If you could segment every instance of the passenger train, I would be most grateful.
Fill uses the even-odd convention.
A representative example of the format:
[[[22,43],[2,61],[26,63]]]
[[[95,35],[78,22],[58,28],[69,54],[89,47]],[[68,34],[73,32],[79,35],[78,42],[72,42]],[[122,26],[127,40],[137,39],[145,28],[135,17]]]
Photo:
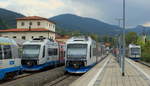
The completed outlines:
[[[66,72],[73,73],[84,73],[91,69],[100,59],[101,58],[97,58],[100,56],[100,49],[97,49],[101,47],[95,42],[97,41],[95,41],[90,37],[82,36],[78,36],[80,37],[73,37],[69,39],[66,43],[66,49],[65,64],[65,68]]]
[[[60,45],[59,43],[49,39],[43,38],[34,38],[33,40],[25,42],[24,44],[23,42],[23,51],[22,58],[21,62],[23,67],[23,70],[28,71],[37,71],[45,68],[49,66],[56,66],[62,64],[64,64],[64,52],[63,45]]]
[[[129,44],[128,51],[128,57],[132,59],[133,60],[137,61],[140,60],[141,54],[141,46],[139,45]]]
[[[8,79],[12,79],[14,76],[18,75],[22,68],[21,65],[21,58],[19,58],[19,54],[18,54],[19,52],[18,47],[15,41],[12,39],[0,37],[0,80]]]

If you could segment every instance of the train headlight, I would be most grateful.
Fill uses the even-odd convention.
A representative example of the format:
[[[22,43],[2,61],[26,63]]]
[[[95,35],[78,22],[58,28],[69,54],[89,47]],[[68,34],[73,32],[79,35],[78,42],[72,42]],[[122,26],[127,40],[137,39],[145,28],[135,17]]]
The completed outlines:
[[[84,55],[83,58],[86,59],[86,55]]]
[[[39,64],[39,58],[37,61],[37,64]]]
[[[84,63],[84,66],[88,65],[87,64],[86,60]]]

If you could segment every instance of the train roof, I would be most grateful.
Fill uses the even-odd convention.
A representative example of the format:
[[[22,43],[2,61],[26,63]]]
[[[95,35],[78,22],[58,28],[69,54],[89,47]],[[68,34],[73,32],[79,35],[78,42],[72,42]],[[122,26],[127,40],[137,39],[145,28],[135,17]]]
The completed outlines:
[[[92,38],[88,36],[76,36],[78,37],[74,36],[76,37],[70,37],[72,38],[68,39],[67,43],[80,43],[78,42],[82,43],[80,42],[86,43],[94,41],[93,39],[92,41]]]
[[[45,44],[49,44],[47,43],[52,44],[56,44],[54,45],[58,44],[58,43],[50,39],[42,38],[43,39],[39,38],[34,38],[36,39],[33,39],[29,41],[24,42],[23,45],[30,44],[40,44],[38,45]]]
[[[12,39],[8,38],[0,37],[0,44],[3,45],[17,45],[17,43]]]
[[[129,43],[129,48],[141,48],[141,46],[140,45],[130,44]]]

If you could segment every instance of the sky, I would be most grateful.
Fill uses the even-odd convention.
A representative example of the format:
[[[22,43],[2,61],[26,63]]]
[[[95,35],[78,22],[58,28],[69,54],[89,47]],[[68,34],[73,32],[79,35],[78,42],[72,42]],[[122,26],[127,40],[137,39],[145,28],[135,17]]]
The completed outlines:
[[[118,23],[116,19],[121,18],[122,18],[122,1],[124,0],[0,0],[0,8],[3,8],[17,12],[27,16],[39,16],[48,18],[51,17],[62,14],[71,13],[69,14],[74,14],[79,16],[92,18],[97,19],[104,22],[111,24],[117,25]],[[150,26],[150,0],[126,0],[126,26],[129,27],[135,27],[138,25]]]

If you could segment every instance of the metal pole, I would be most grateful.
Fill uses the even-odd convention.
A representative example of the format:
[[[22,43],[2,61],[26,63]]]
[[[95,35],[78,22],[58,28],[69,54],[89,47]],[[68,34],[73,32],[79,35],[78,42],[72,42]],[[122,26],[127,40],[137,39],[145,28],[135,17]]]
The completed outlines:
[[[118,60],[119,65],[121,68],[121,41],[120,43],[121,39],[121,36],[122,38],[121,34],[119,34],[118,39],[118,47],[119,51]],[[122,28],[121,24],[121,20],[122,22],[123,18],[116,18],[117,22],[118,20],[118,25],[121,29]]]
[[[125,17],[126,17],[125,14],[125,0],[123,0],[123,50],[122,63],[122,76],[125,76],[125,72],[124,74],[125,68],[125,49],[126,51],[125,46],[125,24],[126,24],[125,20],[126,22]]]

